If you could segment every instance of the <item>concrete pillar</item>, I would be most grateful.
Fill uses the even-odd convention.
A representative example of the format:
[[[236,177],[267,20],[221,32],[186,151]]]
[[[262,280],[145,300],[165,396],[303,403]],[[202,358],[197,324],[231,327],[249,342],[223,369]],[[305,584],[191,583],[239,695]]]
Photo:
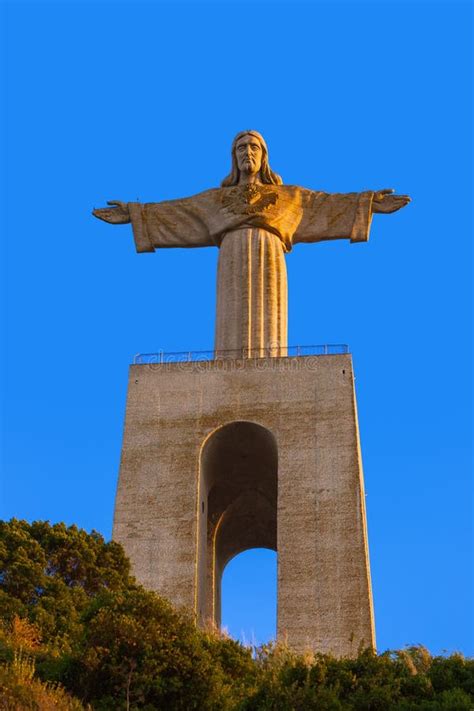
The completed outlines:
[[[331,652],[339,656],[356,654],[360,646],[374,646],[374,633],[363,484],[351,355],[318,356],[136,365],[131,367],[121,466],[114,522],[114,536],[124,547],[131,560],[133,572],[141,584],[194,611],[199,624],[220,624],[220,590],[223,568],[234,555],[252,547],[268,547],[278,551],[278,638],[286,640],[293,649]]]

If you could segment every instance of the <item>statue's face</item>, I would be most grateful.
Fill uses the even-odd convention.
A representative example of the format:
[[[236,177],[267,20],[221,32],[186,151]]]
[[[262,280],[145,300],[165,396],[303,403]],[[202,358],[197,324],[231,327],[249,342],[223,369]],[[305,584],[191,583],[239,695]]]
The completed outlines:
[[[248,134],[241,137],[238,141],[235,148],[235,153],[238,167],[240,172],[245,174],[254,175],[259,173],[262,163],[263,152],[262,147],[258,139],[254,136]]]

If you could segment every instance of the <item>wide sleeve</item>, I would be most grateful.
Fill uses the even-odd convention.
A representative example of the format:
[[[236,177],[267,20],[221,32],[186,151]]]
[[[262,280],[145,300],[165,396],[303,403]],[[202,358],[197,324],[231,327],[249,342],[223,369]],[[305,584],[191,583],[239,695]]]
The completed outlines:
[[[157,203],[128,203],[129,214],[132,225],[137,252],[152,252],[157,248],[188,247],[202,247],[216,245],[209,235],[208,224],[209,201],[199,196]]]
[[[360,193],[336,193],[330,194],[322,192],[305,191],[302,202],[302,218],[293,237],[293,243],[305,243],[336,239],[349,239],[353,242],[368,241],[372,215],[373,190]]]

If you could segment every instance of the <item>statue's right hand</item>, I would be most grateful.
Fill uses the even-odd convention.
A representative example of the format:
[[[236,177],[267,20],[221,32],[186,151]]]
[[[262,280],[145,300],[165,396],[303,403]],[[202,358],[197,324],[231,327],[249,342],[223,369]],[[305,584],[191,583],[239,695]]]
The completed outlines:
[[[130,217],[127,203],[121,201],[113,200],[106,203],[115,207],[94,209],[92,214],[98,218],[113,224],[125,224],[130,222]]]

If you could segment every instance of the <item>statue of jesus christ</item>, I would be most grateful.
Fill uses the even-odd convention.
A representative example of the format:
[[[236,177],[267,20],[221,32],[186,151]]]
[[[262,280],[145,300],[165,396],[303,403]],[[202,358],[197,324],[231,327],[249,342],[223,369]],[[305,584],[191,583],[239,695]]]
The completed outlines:
[[[287,354],[287,279],[284,253],[289,252],[294,244],[346,238],[354,242],[367,242],[373,213],[391,213],[405,206],[411,199],[405,195],[395,195],[392,190],[366,191],[359,193],[330,194],[282,184],[281,178],[270,169],[266,144],[259,132],[248,130],[237,134],[232,145],[232,166],[230,175],[223,180],[220,188],[208,190],[188,198],[152,203],[108,201],[112,207],[93,210],[96,217],[114,224],[132,223],[137,252],[153,252],[156,248],[217,246],[220,250],[218,263],[215,350],[218,355],[278,356]]]

